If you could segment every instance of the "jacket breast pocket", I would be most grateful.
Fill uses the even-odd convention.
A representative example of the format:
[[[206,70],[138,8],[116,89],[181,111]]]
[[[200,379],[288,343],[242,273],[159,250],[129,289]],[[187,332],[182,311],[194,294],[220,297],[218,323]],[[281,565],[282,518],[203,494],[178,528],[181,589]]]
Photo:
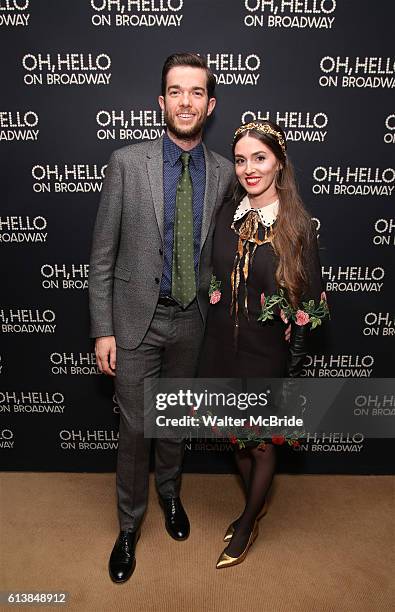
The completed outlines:
[[[128,282],[130,279],[131,275],[131,271],[121,267],[117,266],[115,266],[114,271],[114,278],[115,278]]]

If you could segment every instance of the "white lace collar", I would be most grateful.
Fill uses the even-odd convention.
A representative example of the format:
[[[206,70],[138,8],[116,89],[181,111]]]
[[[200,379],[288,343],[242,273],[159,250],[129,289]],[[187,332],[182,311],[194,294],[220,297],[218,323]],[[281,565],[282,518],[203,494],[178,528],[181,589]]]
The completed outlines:
[[[263,207],[259,208],[253,208],[250,203],[248,196],[246,195],[241,201],[235,212],[232,225],[237,221],[244,217],[250,210],[255,210],[259,213],[260,219],[262,223],[265,227],[270,227],[275,221],[277,217],[279,204],[278,200],[275,201]]]

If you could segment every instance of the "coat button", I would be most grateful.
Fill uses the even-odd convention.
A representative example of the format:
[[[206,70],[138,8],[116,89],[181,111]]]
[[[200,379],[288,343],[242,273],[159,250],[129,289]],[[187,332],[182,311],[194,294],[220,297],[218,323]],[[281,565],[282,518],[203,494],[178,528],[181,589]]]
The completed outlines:
[[[159,253],[162,257],[163,254],[163,251],[160,247],[159,252]]]
[[[160,280],[158,277],[155,277],[155,280],[156,284],[159,284]]]

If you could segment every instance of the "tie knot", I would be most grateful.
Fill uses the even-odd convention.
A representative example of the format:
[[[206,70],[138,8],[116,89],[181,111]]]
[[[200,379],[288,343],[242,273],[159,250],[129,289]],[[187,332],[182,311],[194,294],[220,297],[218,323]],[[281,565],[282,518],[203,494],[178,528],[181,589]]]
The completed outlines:
[[[180,157],[182,162],[183,168],[185,168],[189,166],[189,161],[191,156],[190,153],[186,152],[183,152]]]

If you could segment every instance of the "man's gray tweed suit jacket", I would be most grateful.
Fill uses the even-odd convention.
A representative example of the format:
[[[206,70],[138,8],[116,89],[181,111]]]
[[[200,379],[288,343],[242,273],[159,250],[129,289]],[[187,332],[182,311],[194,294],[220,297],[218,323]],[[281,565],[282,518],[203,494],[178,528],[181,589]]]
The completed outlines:
[[[109,336],[114,335],[119,346],[126,349],[134,349],[141,343],[153,318],[159,295],[163,264],[164,209],[163,180],[163,137],[156,140],[127,146],[113,152],[107,168],[94,230],[89,272],[89,293],[91,324],[91,337]],[[204,320],[208,309],[208,290],[212,271],[211,262],[212,240],[216,211],[229,191],[234,179],[233,166],[229,160],[209,150],[203,144],[206,164],[206,183],[203,213],[198,278],[198,305]]]

